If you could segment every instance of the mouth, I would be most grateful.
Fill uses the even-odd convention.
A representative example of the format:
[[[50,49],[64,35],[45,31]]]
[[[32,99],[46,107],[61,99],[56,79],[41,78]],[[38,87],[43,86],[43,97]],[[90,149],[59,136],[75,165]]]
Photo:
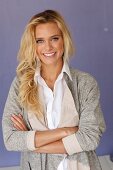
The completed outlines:
[[[54,56],[56,52],[50,52],[48,53],[44,53],[42,54],[46,57],[53,57]]]

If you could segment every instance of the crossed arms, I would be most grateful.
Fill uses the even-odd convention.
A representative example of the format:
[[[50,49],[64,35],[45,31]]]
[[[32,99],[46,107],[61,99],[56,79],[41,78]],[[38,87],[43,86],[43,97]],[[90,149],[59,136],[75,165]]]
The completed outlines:
[[[78,128],[77,125],[76,127],[56,128],[58,129],[43,131],[36,131],[35,134],[35,141],[34,141],[36,149],[34,152],[43,153],[52,153],[57,154],[57,153],[61,154],[66,153],[66,151],[62,141],[62,137],[63,138],[76,132],[77,132]],[[13,126],[19,131],[28,131],[27,126],[26,126],[23,118],[21,114],[17,115],[13,114],[11,116],[12,123],[13,121]]]
[[[69,128],[71,127],[65,128],[61,128],[53,130],[41,131],[36,131],[35,136],[35,141],[34,141],[36,149],[36,152],[45,153],[66,153],[66,150],[69,155],[80,152],[85,151],[95,150],[99,144],[100,138],[105,130],[105,124],[102,112],[100,107],[99,100],[100,94],[99,96],[99,91],[97,83],[93,78],[88,75],[85,75],[79,83],[79,98],[81,107],[80,110],[80,117],[79,128],[77,127]],[[2,122],[3,132],[4,142],[7,149],[12,151],[29,151],[29,150],[26,143],[27,143],[27,136],[29,132],[26,125],[23,121],[23,117],[22,117],[18,115],[14,120],[14,115],[12,115],[14,113],[23,113],[18,100],[18,85],[19,83],[17,78],[15,78],[11,86],[7,100],[5,106]],[[19,126],[18,122],[16,125],[15,121],[19,121],[21,126]],[[11,119],[11,114],[13,119],[12,121]],[[27,114],[24,114],[24,118],[25,116]],[[65,144],[65,149],[64,147]]]

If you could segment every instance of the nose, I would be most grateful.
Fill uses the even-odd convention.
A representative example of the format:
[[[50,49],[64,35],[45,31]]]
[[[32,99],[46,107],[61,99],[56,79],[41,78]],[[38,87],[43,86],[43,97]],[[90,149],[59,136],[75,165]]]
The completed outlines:
[[[50,51],[53,47],[52,46],[52,42],[50,41],[46,41],[45,46],[45,50]]]

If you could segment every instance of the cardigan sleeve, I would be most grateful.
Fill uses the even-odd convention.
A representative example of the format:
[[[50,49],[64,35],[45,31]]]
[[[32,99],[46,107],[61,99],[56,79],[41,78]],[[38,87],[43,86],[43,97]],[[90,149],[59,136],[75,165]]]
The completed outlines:
[[[28,141],[27,141],[29,134],[30,136],[31,131],[19,131],[14,128],[13,123],[10,118],[11,118],[11,114],[17,114],[21,113],[22,115],[22,107],[20,105],[18,95],[18,90],[19,82],[17,76],[13,81],[10,88],[8,96],[6,102],[3,115],[2,122],[3,136],[5,145],[7,149],[7,150],[20,151],[27,151],[29,150],[28,145]]]
[[[80,113],[79,129],[76,133],[62,139],[64,146],[68,154],[71,155],[78,152],[95,150],[96,149],[98,145],[103,132],[105,131],[105,123],[101,109],[99,99],[100,101],[100,94],[97,82],[96,81],[92,76],[89,76],[89,74],[87,74],[85,75],[79,79],[78,87],[78,91],[80,108]],[[74,145],[75,142],[75,147]],[[72,142],[72,146],[71,144]]]

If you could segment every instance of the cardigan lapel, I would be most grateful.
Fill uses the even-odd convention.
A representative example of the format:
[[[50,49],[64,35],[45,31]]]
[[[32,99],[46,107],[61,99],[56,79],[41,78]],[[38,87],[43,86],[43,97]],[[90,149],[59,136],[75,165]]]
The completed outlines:
[[[65,72],[64,74],[64,78],[67,84],[69,89],[70,89],[74,102],[78,113],[79,115],[79,108],[80,110],[79,101],[79,97],[77,85],[77,79],[75,75],[76,74],[73,74],[72,70],[70,67],[70,71],[72,79],[71,81],[69,77]]]
[[[79,116],[77,111],[75,105],[71,92],[67,85],[65,81],[63,82],[64,84],[64,93],[62,103],[61,114],[60,121],[58,127],[69,127],[78,126],[79,120]]]

